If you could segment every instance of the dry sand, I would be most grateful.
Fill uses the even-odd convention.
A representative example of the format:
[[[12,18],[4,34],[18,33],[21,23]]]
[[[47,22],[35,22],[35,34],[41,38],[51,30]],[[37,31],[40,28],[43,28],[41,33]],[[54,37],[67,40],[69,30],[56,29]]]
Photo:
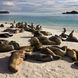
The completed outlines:
[[[64,57],[62,60],[54,61],[43,63],[38,62],[34,61],[25,61],[21,64],[20,64],[18,68],[19,70],[18,72],[13,74],[14,73],[11,73],[8,69],[8,62],[10,54],[10,52],[5,52],[7,53],[0,53],[0,78],[78,78],[78,67],[74,66],[72,60],[68,57]],[[29,32],[28,32],[24,31],[26,32],[15,34],[13,35],[15,36],[8,38],[4,38],[9,41],[13,40],[17,42],[22,46],[30,45],[29,44],[28,40],[29,42],[29,40],[32,36],[33,35]],[[78,43],[72,42],[64,42],[60,45],[62,46],[65,45],[71,48],[74,48],[78,50]],[[42,29],[47,31],[52,32],[53,35],[58,34],[58,35],[63,31],[59,30],[51,29],[44,28]],[[5,29],[6,29],[6,27],[10,26],[9,24],[7,25],[6,23],[5,28],[0,28],[0,32]],[[78,37],[77,33],[74,33],[74,34],[78,39]],[[67,32],[68,34],[71,32]]]

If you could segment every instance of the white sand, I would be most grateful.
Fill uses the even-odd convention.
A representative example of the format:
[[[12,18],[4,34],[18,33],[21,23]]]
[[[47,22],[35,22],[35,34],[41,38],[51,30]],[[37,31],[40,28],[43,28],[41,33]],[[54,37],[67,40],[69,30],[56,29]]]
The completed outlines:
[[[8,62],[10,54],[9,52],[5,53],[0,53],[0,78],[78,78],[78,67],[74,66],[73,63],[72,63],[70,58],[66,57],[62,60],[54,61],[43,63],[41,63],[33,61],[25,61],[21,64],[20,65],[18,68],[19,70],[17,73],[13,74],[12,73],[8,71]],[[22,46],[30,45],[29,44],[29,42],[28,41],[32,35],[32,34],[28,32],[24,32],[22,33],[16,34],[12,37],[8,38],[5,39],[9,41],[13,40],[17,42]],[[78,43],[72,42],[64,42],[60,45],[62,46],[65,45],[71,48],[74,48],[78,50]],[[44,30],[51,32],[52,32],[53,35],[58,34],[58,35],[63,31],[59,30],[56,30],[44,28]],[[0,33],[3,29],[4,31],[4,28],[0,28]],[[78,38],[78,37],[77,33],[73,34]],[[6,24],[5,26],[8,27],[6,26],[10,26]],[[68,34],[71,32],[67,32]]]

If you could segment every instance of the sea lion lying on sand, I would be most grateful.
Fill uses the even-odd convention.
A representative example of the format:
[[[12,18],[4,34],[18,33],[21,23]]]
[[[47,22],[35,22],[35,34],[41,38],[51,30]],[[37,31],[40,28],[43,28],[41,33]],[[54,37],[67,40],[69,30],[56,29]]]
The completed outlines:
[[[2,33],[1,35],[0,33],[0,38],[5,38],[12,37],[14,35],[7,33]]]
[[[0,27],[4,27],[3,23],[2,25],[1,23]]]
[[[20,49],[20,45],[16,42],[15,41],[11,41],[10,43],[9,41],[9,45],[13,45],[15,50],[16,50]]]
[[[14,47],[11,45],[5,44],[4,42],[0,41],[0,52],[6,52],[14,50]]]
[[[54,58],[52,59],[55,60],[61,59],[61,56],[55,54],[52,50],[47,47],[43,48],[40,48],[40,51],[39,52],[43,54],[50,55]]]
[[[67,41],[78,42],[78,39],[77,38],[73,36],[74,30],[71,31],[73,32],[71,32],[66,40]]]
[[[52,35],[52,33],[44,31],[41,31],[39,32],[46,36]]]
[[[77,58],[76,51],[75,51],[71,49],[67,48],[67,52],[66,55],[70,57],[75,61],[77,60]]]
[[[56,42],[56,45],[60,45],[62,42],[62,40],[60,36],[55,35],[55,36],[50,37],[49,40]]]
[[[78,65],[78,61],[75,61],[74,63],[77,67]]]
[[[37,37],[32,37],[30,40],[30,45],[35,47],[33,48],[36,49],[36,50],[42,47],[42,45]]]
[[[47,48],[49,48],[49,49],[53,51],[56,55],[58,55],[62,57],[66,55],[67,47],[66,46],[60,47],[52,46]]]
[[[20,30],[18,29],[9,28],[3,31],[4,32],[15,33],[16,34],[20,32]]]
[[[17,66],[22,63],[25,56],[25,52],[26,54],[25,50],[17,50],[19,51],[12,52],[9,60],[9,64],[8,68],[11,72],[16,73],[18,71]]]
[[[50,55],[43,54],[39,53],[33,53],[29,54],[29,53],[25,55],[25,61],[27,59],[32,60],[44,62],[48,62],[53,60],[53,57]]]
[[[62,28],[65,30],[59,35],[63,38],[67,38],[68,36],[69,35],[65,34],[66,32],[66,28]]]

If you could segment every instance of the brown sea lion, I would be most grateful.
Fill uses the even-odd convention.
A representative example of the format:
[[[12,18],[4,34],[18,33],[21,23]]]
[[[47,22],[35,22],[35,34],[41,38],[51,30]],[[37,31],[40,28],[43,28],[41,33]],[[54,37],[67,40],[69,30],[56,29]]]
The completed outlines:
[[[0,33],[0,38],[5,38],[12,37],[14,35],[7,33],[2,33],[1,35]]]
[[[5,44],[2,42],[0,42],[0,52],[6,52],[14,50],[14,47],[11,45]]]
[[[39,32],[46,36],[52,35],[52,33],[44,31],[41,31]]]
[[[49,49],[53,51],[56,55],[58,55],[62,57],[66,55],[67,48],[68,47],[64,46],[60,48],[61,47],[56,47],[50,46],[52,47],[48,47]]]
[[[58,45],[57,42],[49,40],[47,37],[45,37],[41,36],[43,37],[38,37],[39,41],[44,45]]]
[[[1,24],[0,27],[4,27],[4,24]]]
[[[20,45],[15,41],[11,41],[10,43],[9,41],[9,45],[13,45],[15,50],[16,50],[20,49]]]
[[[29,54],[29,53],[25,55],[25,59],[28,59],[38,61],[44,62],[48,62],[53,60],[53,57],[50,55],[43,54],[39,53],[33,53]]]
[[[15,73],[18,71],[17,66],[22,63],[25,56],[25,52],[26,54],[25,50],[17,50],[19,51],[12,52],[11,56],[10,56],[8,69],[12,72]]]
[[[78,65],[78,61],[75,61],[74,63],[77,67]]]
[[[70,57],[75,61],[77,60],[76,52],[74,50],[67,48],[67,52],[66,55]]]
[[[38,31],[42,30],[42,26],[38,25],[36,25],[36,30],[40,30]]]
[[[34,36],[35,37],[42,37],[42,33],[39,31],[35,31],[33,32]]]
[[[66,32],[66,28],[62,28],[65,30],[59,35],[63,38],[67,38],[68,36],[69,35],[65,34]]]
[[[49,40],[56,42],[56,45],[60,45],[62,42],[62,40],[60,36],[55,35],[55,36],[50,37]]]
[[[71,32],[66,40],[67,41],[78,42],[78,39],[77,38],[73,36],[74,30],[71,31],[73,32]]]
[[[42,47],[42,45],[37,37],[32,37],[30,40],[30,44],[32,47],[33,45],[35,49],[38,49]]]
[[[41,48],[40,53],[47,54],[45,55],[50,55],[54,58],[52,59],[55,60],[61,59],[61,56],[57,55],[50,49],[46,47],[47,48]]]
[[[16,34],[20,32],[20,30],[18,29],[9,28],[3,31],[4,32],[15,33]]]

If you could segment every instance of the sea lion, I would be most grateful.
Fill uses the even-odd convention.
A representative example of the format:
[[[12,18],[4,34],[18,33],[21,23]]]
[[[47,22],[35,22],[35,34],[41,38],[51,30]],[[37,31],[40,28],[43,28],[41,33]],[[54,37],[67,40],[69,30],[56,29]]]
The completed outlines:
[[[42,28],[42,26],[38,25],[36,25],[36,30],[39,30],[39,32]]]
[[[74,63],[77,67],[78,65],[78,61],[75,61]]]
[[[69,35],[65,34],[66,32],[66,28],[62,28],[65,30],[59,35],[63,38],[67,38],[68,36]]]
[[[56,55],[58,55],[62,57],[66,55],[67,48],[68,47],[64,46],[60,48],[61,47],[56,47],[50,46],[52,47],[48,47],[49,49],[53,51]]]
[[[67,48],[67,52],[66,55],[70,57],[75,61],[77,60],[76,52],[74,50]]]
[[[50,55],[43,54],[39,53],[33,53],[29,54],[29,53],[25,55],[25,59],[28,59],[38,61],[44,62],[48,62],[53,60],[53,57]]]
[[[38,49],[42,47],[42,45],[37,37],[32,37],[30,40],[30,44],[32,47],[33,45],[35,49]]]
[[[9,45],[13,45],[15,50],[16,50],[20,49],[20,45],[16,42],[15,41],[11,41],[10,43],[9,41]]]
[[[41,31],[39,32],[46,36],[52,35],[52,33],[44,31]]]
[[[33,32],[34,36],[35,37],[42,37],[42,33],[39,31],[35,31]]]
[[[47,54],[45,55],[50,55],[54,58],[52,59],[55,60],[61,59],[61,56],[55,54],[52,50],[47,47],[46,48],[42,48],[40,49],[40,53]]]
[[[0,33],[0,38],[5,38],[12,37],[14,35],[7,33],[2,33],[1,35]]]
[[[47,37],[46,37],[40,36],[42,37],[38,37],[39,41],[44,45],[56,45],[58,44],[54,41],[49,40]]]
[[[25,50],[18,50],[16,51],[11,53],[11,56],[10,56],[8,69],[12,72],[15,73],[18,71],[17,66],[22,63],[25,56],[25,52],[26,54]]]
[[[60,36],[55,35],[55,36],[50,37],[49,40],[56,42],[56,45],[60,45],[62,42],[62,40]]]
[[[77,38],[73,36],[74,30],[71,31],[73,32],[71,32],[66,40],[67,41],[78,42],[78,39]]]
[[[3,31],[4,32],[15,33],[16,34],[20,32],[20,30],[18,29],[9,28]]]
[[[4,44],[4,42],[0,42],[0,52],[6,52],[14,50],[14,47],[12,45]]]
[[[4,27],[4,24],[1,24],[0,27]]]

